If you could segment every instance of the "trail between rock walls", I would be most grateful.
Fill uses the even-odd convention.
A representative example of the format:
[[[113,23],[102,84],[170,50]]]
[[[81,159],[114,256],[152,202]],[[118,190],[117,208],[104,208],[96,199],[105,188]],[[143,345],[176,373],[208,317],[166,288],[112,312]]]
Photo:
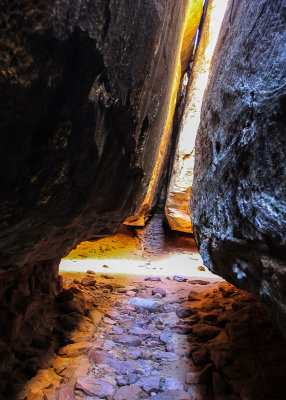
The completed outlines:
[[[18,398],[22,400],[76,400],[83,399],[132,400],[150,398],[154,400],[192,400],[283,399],[285,391],[285,373],[286,345],[279,332],[268,320],[264,309],[248,294],[217,278],[190,278],[178,275],[168,276],[116,275],[88,271],[84,273],[64,273],[62,279],[62,289],[58,299],[60,309],[63,314],[65,329],[77,322],[77,328],[70,331],[66,345],[59,349],[47,368],[40,371],[26,386]],[[260,337],[261,331],[266,333],[264,339]]]
[[[56,300],[58,313],[54,317],[57,323],[51,336],[55,335],[63,345],[51,354],[47,367],[43,361],[43,368],[20,390],[17,400],[133,400],[150,398],[160,400],[285,400],[286,386],[286,343],[280,332],[270,321],[264,308],[249,294],[236,288],[204,268],[193,239],[189,236],[164,231],[161,215],[155,215],[143,230],[131,230],[124,226],[116,236],[103,239],[93,243],[85,242],[80,245],[61,263],[60,292]]]

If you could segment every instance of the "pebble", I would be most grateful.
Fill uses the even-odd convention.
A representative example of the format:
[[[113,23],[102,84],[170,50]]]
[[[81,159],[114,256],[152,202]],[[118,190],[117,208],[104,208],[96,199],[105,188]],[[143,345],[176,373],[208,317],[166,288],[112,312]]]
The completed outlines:
[[[162,387],[162,391],[164,392],[172,390],[179,390],[184,391],[185,387],[184,388],[184,383],[178,379],[174,377],[166,377],[164,383]]]
[[[88,277],[84,277],[81,281],[81,285],[86,286],[91,286],[95,285],[97,281],[92,277],[90,276],[86,276]]]
[[[120,319],[120,312],[116,310],[108,310],[105,314],[105,316],[111,319],[118,320],[116,319]]]
[[[81,376],[77,378],[77,379],[75,387],[82,390],[83,391],[88,395],[93,396],[97,396],[101,398],[107,397],[108,396],[112,396],[115,392],[114,386],[102,379],[89,377],[90,376]]]
[[[95,271],[91,270],[87,270],[86,273],[88,275],[96,275]]]
[[[131,349],[126,352],[126,356],[134,360],[138,359],[138,358],[142,357],[142,351],[140,349],[136,348],[135,349]]]
[[[136,370],[136,368],[131,364],[127,361],[122,361],[114,359],[110,359],[108,362],[108,366],[109,364],[117,374],[124,375],[130,374],[135,372]]]
[[[137,381],[137,385],[141,387],[145,392],[149,393],[154,392],[158,392],[160,389],[161,376],[150,376],[149,377],[145,377],[140,379]]]
[[[106,316],[103,320],[104,323],[113,325],[116,324],[116,320],[115,322],[114,320],[107,317]]]
[[[166,297],[166,293],[167,294],[165,290],[164,289],[159,287],[160,288],[156,288],[152,290],[152,295],[156,295],[158,294],[162,297]]]
[[[107,351],[112,349],[113,347],[114,349],[115,344],[114,342],[110,340],[106,340],[103,345],[102,348]]]
[[[114,342],[129,346],[134,347],[140,346],[142,342],[140,338],[137,336],[125,334],[120,334],[122,335],[115,335],[113,338]]]
[[[167,352],[159,351],[154,354],[153,357],[154,358],[158,360],[171,362],[179,360],[179,356],[176,354],[171,352]]]
[[[179,319],[180,318],[187,318],[194,314],[194,312],[191,308],[182,306],[178,306],[175,311]]]
[[[148,299],[138,297],[134,297],[130,299],[127,304],[130,305],[134,306],[137,310],[141,308],[150,311],[158,311],[163,305],[163,303],[156,301],[155,301]]]
[[[147,339],[146,338],[151,336],[151,332],[149,330],[140,328],[141,327],[132,327],[129,331],[130,334],[135,335],[143,339]]]
[[[125,386],[119,389],[116,393],[114,397],[114,400],[139,400],[148,397],[148,395],[137,385],[134,385],[130,386]]]
[[[147,277],[143,280],[148,281],[161,281],[161,278],[160,277],[150,276],[152,277]]]
[[[57,391],[57,400],[75,400],[75,397],[73,388],[71,387],[60,386]]]
[[[172,339],[172,335],[173,337],[171,330],[165,328],[160,335],[160,338],[161,342],[165,344],[171,341]]]
[[[115,279],[112,275],[102,274],[100,276],[105,279]]]
[[[186,277],[179,275],[175,275],[173,276],[173,280],[174,280],[178,282],[186,282],[188,279]]]
[[[123,329],[117,326],[113,326],[112,329],[113,333],[116,334],[120,335],[121,334],[124,332]]]

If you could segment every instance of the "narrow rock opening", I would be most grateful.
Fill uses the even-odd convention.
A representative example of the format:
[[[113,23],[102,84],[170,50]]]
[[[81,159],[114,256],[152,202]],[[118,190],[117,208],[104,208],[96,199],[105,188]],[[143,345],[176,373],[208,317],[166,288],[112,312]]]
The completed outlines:
[[[0,238],[0,398],[4,400],[133,400],[146,398],[157,400],[284,400],[286,388],[285,297],[285,97],[285,23],[286,7],[283,1],[188,0],[114,1],[67,1],[9,2],[5,0],[1,9],[0,76],[1,121],[0,126],[1,159]]]

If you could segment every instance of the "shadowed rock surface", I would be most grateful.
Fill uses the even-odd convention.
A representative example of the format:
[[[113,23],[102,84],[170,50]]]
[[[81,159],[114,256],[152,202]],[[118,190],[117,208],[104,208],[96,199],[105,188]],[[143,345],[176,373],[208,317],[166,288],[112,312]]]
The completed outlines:
[[[44,1],[4,1],[1,7],[1,55],[0,96],[1,108],[0,143],[2,151],[0,165],[1,192],[0,215],[0,283],[1,319],[4,323],[0,349],[3,381],[0,385],[3,389],[13,367],[15,350],[18,358],[25,357],[25,348],[45,335],[45,321],[41,320],[45,307],[52,307],[53,297],[56,292],[57,262],[82,240],[93,239],[116,232],[121,222],[138,208],[145,196],[161,141],[162,127],[167,111],[166,103],[170,97],[180,36],[188,0],[180,2],[174,0],[134,1],[99,0],[66,2],[62,0]],[[38,366],[36,362],[26,370],[28,377]],[[48,329],[53,329],[48,318]]]
[[[286,4],[282,1],[231,1],[226,14],[213,61],[211,77],[202,108],[201,123],[196,143],[196,156],[194,184],[192,190],[192,219],[196,240],[205,264],[213,271],[237,286],[252,292],[270,311],[272,318],[276,320],[286,335],[286,276],[285,261],[286,218],[285,195],[286,191],[285,146],[286,101],[285,70],[286,61],[285,40]]]
[[[164,102],[170,96],[175,65],[174,61],[187,2],[165,1],[138,2],[124,1],[75,1],[71,4],[61,1],[29,3],[18,0],[11,5],[7,0],[2,8],[3,24],[1,39],[2,52],[1,59],[1,143],[2,152],[0,169],[1,179],[1,266],[16,265],[64,256],[77,242],[113,233],[118,229],[120,223],[136,209],[144,198],[160,143],[161,127],[167,111]]]

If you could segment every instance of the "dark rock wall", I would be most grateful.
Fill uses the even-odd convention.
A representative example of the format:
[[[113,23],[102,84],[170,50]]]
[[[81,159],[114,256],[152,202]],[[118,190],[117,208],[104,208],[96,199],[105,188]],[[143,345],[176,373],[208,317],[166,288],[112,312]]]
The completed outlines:
[[[103,1],[17,1],[4,1],[1,7],[1,63],[0,92],[1,110],[0,141],[2,150],[0,163],[1,201],[0,266],[24,264],[63,256],[78,242],[115,232],[121,222],[135,210],[144,198],[156,158],[163,129],[161,125],[167,112],[165,101],[170,94],[178,44],[187,1],[164,0],[144,1],[117,0]]]
[[[192,219],[196,240],[205,263],[210,269],[241,288],[251,291],[269,310],[286,335],[286,179],[285,158],[286,136],[286,51],[285,47],[286,35],[286,3],[281,0],[232,1],[229,4],[213,60],[211,77],[202,108],[201,123],[196,143],[195,176],[191,202]]]
[[[4,400],[13,393],[9,392],[16,389],[16,384],[33,376],[39,367],[44,367],[53,354],[54,349],[59,343],[57,336],[57,326],[54,297],[58,294],[60,287],[57,276],[59,261],[55,260],[32,264],[28,264],[12,271],[1,272],[0,277],[1,292],[0,297],[0,313],[1,317],[0,336],[0,400],[5,392]],[[54,338],[50,337],[53,332]]]
[[[0,262],[1,340],[2,388],[16,361],[27,358],[26,350],[39,334],[45,339],[46,329],[51,329],[49,318],[43,318],[53,303],[59,259],[70,251],[78,242],[114,233],[125,218],[134,213],[144,199],[157,156],[171,92],[175,67],[187,1],[165,0],[68,0],[14,0],[5,0],[1,2],[0,73],[0,143],[1,147],[0,170]]]

